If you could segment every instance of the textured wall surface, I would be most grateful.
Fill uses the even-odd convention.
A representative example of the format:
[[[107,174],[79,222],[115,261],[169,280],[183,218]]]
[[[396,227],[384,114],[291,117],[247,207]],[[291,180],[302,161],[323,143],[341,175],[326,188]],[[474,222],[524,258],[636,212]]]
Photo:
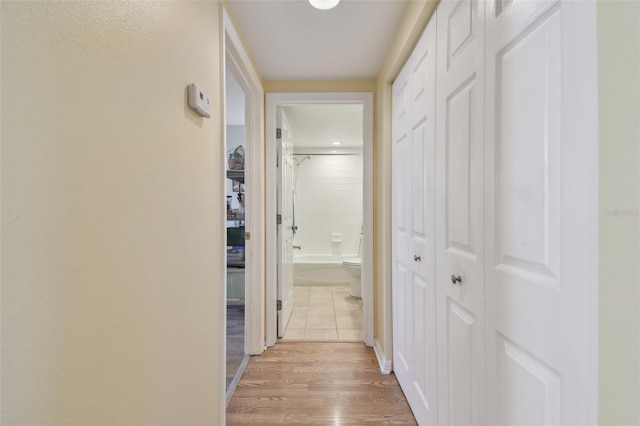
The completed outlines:
[[[640,299],[640,192],[640,2],[620,1],[598,2],[598,33],[600,120],[600,295],[599,373],[600,385],[599,423],[605,425],[640,425],[640,307],[638,303]]]
[[[219,424],[223,410],[223,300],[222,205],[224,193],[218,100],[220,96],[218,2],[1,2],[2,263],[2,425],[179,424]],[[186,87],[196,81],[213,99],[213,119],[205,120],[187,107]]]

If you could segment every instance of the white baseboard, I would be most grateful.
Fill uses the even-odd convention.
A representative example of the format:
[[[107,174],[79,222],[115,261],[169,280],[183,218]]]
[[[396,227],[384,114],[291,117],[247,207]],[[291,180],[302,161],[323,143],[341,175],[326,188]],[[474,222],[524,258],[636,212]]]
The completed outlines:
[[[390,374],[392,370],[392,364],[391,360],[385,359],[384,352],[378,340],[375,339],[374,349],[382,374]]]

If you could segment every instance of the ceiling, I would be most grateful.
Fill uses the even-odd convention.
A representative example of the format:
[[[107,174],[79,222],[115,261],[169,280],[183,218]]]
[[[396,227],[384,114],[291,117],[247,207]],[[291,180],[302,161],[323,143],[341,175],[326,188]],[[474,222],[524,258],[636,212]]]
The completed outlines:
[[[315,80],[372,79],[376,77],[408,2],[407,0],[343,0],[332,10],[324,11],[315,9],[305,0],[231,0],[226,2],[226,6],[243,41],[244,47],[252,57],[258,73],[263,80]],[[361,105],[325,104],[286,107],[285,111],[292,129],[295,153],[342,153],[361,152],[363,141],[363,109]],[[227,71],[227,124],[244,125],[244,93],[231,74]],[[333,141],[340,141],[341,145],[333,145]]]
[[[363,106],[356,104],[317,104],[315,105],[303,105],[283,107],[285,113],[290,126],[294,144],[294,153],[332,153],[361,152],[363,144]],[[340,142],[339,146],[333,143]]]
[[[376,77],[407,4],[407,0],[342,0],[333,10],[316,10],[305,0],[230,0],[226,5],[247,50],[255,62],[258,74],[265,80],[295,80],[372,79]]]

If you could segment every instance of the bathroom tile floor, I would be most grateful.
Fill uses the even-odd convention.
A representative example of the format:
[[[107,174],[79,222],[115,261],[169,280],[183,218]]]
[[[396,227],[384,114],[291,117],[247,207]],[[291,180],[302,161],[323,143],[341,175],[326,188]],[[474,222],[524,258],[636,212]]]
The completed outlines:
[[[293,291],[294,305],[292,315],[282,340],[362,340],[363,322],[362,299],[353,297],[349,295],[350,286],[346,285],[334,286],[295,286]]]

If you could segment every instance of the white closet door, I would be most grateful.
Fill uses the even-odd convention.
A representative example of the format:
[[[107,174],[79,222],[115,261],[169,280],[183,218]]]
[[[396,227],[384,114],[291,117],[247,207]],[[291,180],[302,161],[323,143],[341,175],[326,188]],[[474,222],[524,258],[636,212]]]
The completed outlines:
[[[592,424],[597,422],[597,190],[597,155],[596,2],[578,1],[501,1],[487,2],[486,25],[485,251],[487,403],[487,423],[495,425]]]
[[[435,267],[434,214],[435,190],[435,50],[436,22],[433,18],[425,30],[408,62],[393,86],[394,107],[393,112],[395,124],[393,133],[394,253],[393,275],[394,351],[394,370],[419,424],[437,424],[436,328],[434,271]]]
[[[438,6],[436,136],[437,143],[436,164],[437,199],[436,204],[437,241],[436,246],[438,346],[438,425],[474,425],[484,423],[484,273],[483,206],[484,75],[484,3],[470,0],[444,0]]]
[[[392,109],[393,122],[392,127],[392,190],[393,194],[392,213],[392,304],[393,326],[393,361],[394,371],[401,385],[411,381],[406,377],[412,372],[413,358],[411,349],[413,332],[413,306],[406,301],[411,300],[411,278],[413,265],[409,255],[411,246],[411,208],[412,204],[411,191],[411,142],[409,129],[408,88],[408,74],[405,68],[394,82],[392,89],[393,96]]]

